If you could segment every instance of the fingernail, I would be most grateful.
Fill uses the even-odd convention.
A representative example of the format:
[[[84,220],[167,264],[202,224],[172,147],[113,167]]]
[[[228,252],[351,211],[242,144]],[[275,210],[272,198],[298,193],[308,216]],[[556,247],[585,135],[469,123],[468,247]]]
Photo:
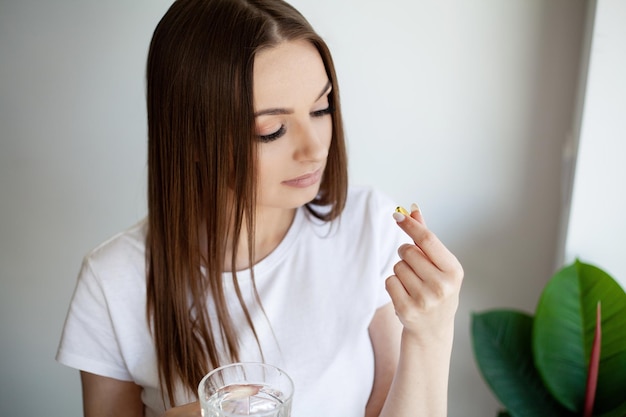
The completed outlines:
[[[396,211],[393,213],[393,217],[395,221],[399,223],[405,220],[406,216],[400,212]]]
[[[410,207],[412,213],[413,212],[421,212],[421,210],[417,204],[416,203],[412,203]]]

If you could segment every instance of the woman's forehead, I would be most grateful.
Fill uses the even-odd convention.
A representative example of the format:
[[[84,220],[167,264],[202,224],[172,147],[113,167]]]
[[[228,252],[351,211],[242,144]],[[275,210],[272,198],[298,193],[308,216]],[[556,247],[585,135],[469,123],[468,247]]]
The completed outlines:
[[[329,82],[324,63],[318,50],[309,42],[305,40],[283,42],[274,47],[262,50],[255,58],[253,80],[254,100],[255,109],[272,106],[294,105],[301,100],[316,101],[327,88]]]

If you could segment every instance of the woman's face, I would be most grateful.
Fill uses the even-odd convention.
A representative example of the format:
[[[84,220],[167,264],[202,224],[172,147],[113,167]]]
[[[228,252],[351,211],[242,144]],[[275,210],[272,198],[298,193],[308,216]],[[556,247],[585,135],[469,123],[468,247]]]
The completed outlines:
[[[332,136],[332,116],[328,97],[331,87],[321,56],[312,44],[306,41],[289,41],[258,53],[254,61],[253,86],[256,133],[259,141],[259,151],[257,183],[258,189],[258,208],[292,209],[301,206],[315,198],[319,190],[322,175],[325,167]]]

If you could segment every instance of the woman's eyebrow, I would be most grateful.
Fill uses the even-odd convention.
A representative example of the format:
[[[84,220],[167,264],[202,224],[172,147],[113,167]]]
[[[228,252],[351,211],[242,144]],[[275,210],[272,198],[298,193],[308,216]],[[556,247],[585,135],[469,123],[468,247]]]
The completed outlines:
[[[289,114],[293,113],[293,110],[284,108],[268,108],[270,109],[261,110],[254,113],[254,118],[262,115],[274,115]],[[329,93],[332,87],[331,81],[329,79],[319,95],[315,100],[316,102],[325,95]]]

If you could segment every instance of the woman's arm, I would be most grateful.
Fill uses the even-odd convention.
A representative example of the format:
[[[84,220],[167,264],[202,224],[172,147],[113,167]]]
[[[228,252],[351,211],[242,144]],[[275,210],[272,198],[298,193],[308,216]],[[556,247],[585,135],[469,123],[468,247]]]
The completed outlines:
[[[89,373],[80,371],[83,396],[83,408],[85,417],[144,417],[144,409],[141,397],[142,388],[132,382],[119,380]]]
[[[141,399],[141,394],[142,388],[134,383],[101,376],[81,371],[81,379],[83,391],[83,408],[85,417],[144,417],[144,406]],[[201,417],[200,406],[198,402],[193,402],[182,406],[171,408],[164,413],[162,417]]]
[[[454,331],[454,319],[458,306],[460,289],[464,273],[459,262],[426,226],[420,210],[415,207],[409,216],[394,214],[399,226],[412,238],[415,244],[404,244],[398,250],[401,260],[394,266],[394,275],[387,279],[386,285],[398,317],[403,325],[398,366],[380,417],[445,417],[447,413],[447,398],[449,371]]]
[[[390,303],[377,310],[370,324],[369,329],[370,338],[372,342],[375,359],[375,372],[373,388],[365,410],[365,417],[378,417],[385,401],[398,364],[400,349],[400,337],[402,330],[402,326],[395,313],[393,305]]]

